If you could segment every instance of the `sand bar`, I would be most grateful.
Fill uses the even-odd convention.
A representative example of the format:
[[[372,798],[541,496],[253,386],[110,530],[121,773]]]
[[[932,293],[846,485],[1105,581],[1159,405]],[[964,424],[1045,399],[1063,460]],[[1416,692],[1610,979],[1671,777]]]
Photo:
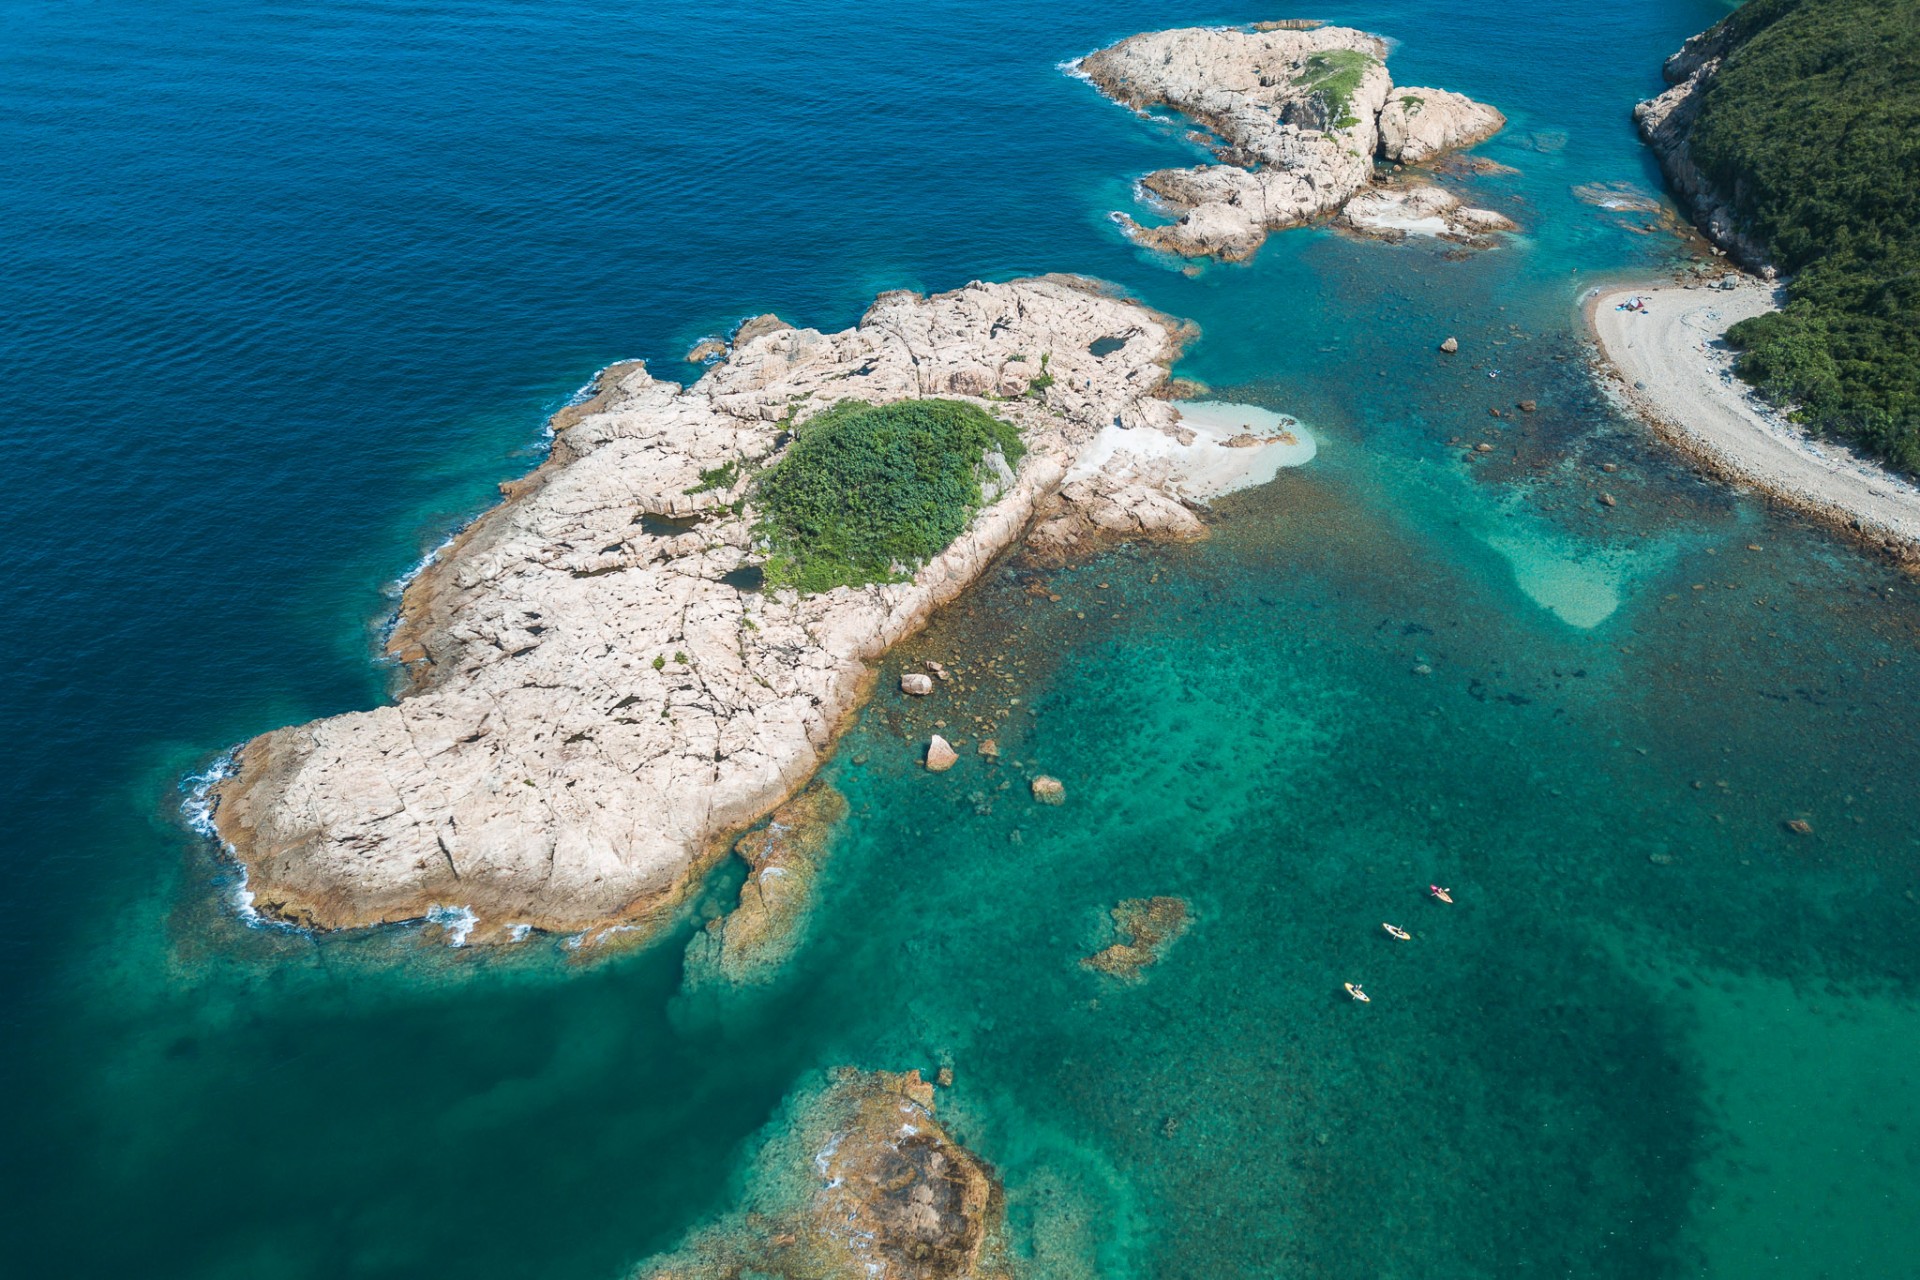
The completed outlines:
[[[1618,378],[1618,393],[1669,440],[1725,476],[1763,491],[1773,498],[1909,558],[1920,556],[1920,488],[1855,454],[1836,439],[1810,436],[1759,400],[1732,372],[1733,353],[1723,339],[1730,325],[1777,306],[1777,286],[1745,280],[1733,289],[1675,286],[1605,288],[1589,294],[1584,303],[1588,323]],[[1644,312],[1619,311],[1620,304],[1635,296],[1645,300]]]

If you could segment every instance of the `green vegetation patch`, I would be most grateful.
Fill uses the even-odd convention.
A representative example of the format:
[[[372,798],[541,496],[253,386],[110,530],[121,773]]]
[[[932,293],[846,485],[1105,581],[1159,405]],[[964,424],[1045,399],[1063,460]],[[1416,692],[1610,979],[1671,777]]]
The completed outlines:
[[[1920,0],[1753,0],[1725,21],[1735,47],[1708,88],[1689,143],[1694,160],[1719,190],[1732,193],[1737,210],[1791,280],[1784,310],[1735,325],[1728,337],[1740,350],[1738,372],[1777,402],[1796,404],[1799,418],[1812,428],[1849,437],[1903,470],[1920,471]]]
[[[906,580],[914,569],[949,546],[983,502],[982,477],[990,473],[987,455],[997,453],[1011,469],[1026,451],[1016,428],[969,403],[946,400],[912,400],[877,406],[844,400],[801,425],[785,456],[758,478],[759,533],[768,548],[764,582],[768,588],[793,587],[808,595],[838,586]]]
[[[1351,112],[1352,100],[1369,68],[1378,64],[1377,60],[1368,54],[1352,50],[1336,49],[1312,54],[1306,59],[1304,72],[1297,82],[1300,86],[1321,96],[1328,106],[1328,114],[1338,128],[1352,127],[1360,122]]]

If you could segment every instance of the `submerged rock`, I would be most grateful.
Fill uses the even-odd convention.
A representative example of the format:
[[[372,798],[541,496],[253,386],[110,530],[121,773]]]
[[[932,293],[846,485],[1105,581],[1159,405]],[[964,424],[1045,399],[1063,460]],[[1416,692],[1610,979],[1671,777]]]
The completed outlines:
[[[1152,898],[1123,900],[1110,911],[1117,941],[1083,960],[1082,966],[1122,979],[1137,979],[1141,969],[1159,961],[1190,925],[1190,906],[1183,898],[1157,895]]]
[[[1505,125],[1499,111],[1441,89],[1394,89],[1384,63],[1389,49],[1379,37],[1345,27],[1284,28],[1262,23],[1254,28],[1187,28],[1136,35],[1081,59],[1078,69],[1107,95],[1140,111],[1162,105],[1180,111],[1218,135],[1217,164],[1148,174],[1140,186],[1179,216],[1167,226],[1147,226],[1122,213],[1115,217],[1136,242],[1183,256],[1240,260],[1253,254],[1270,230],[1299,225],[1338,210],[1372,181],[1375,156],[1411,164],[1478,141]]]
[[[733,850],[750,868],[732,913],[710,922],[688,947],[688,982],[694,986],[715,975],[737,984],[769,977],[794,949],[813,901],[813,889],[837,825],[849,810],[845,799],[835,788],[818,781],[775,811],[766,827],[740,838]]]
[[[1034,799],[1042,803],[1056,806],[1064,804],[1064,784],[1057,778],[1047,775],[1039,775],[1031,780],[1030,789]]]
[[[950,1136],[935,1117],[933,1088],[916,1070],[900,1074],[844,1069],[834,1073],[827,1087],[792,1103],[783,1121],[771,1128],[741,1210],[691,1238],[669,1255],[643,1263],[632,1280],[713,1280],[758,1277],[822,1280],[960,1280],[1009,1274],[1000,1231],[1005,1202],[991,1168]]]

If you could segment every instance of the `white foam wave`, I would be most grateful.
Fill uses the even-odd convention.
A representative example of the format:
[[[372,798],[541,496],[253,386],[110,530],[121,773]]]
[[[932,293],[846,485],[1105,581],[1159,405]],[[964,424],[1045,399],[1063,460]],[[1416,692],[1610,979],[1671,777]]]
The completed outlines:
[[[464,946],[468,937],[479,922],[479,918],[470,906],[451,906],[431,904],[424,917],[428,923],[438,925],[446,930],[448,945],[454,947]]]
[[[185,796],[180,807],[183,819],[191,830],[218,845],[224,860],[233,868],[235,878],[228,898],[236,914],[250,928],[293,928],[285,923],[266,919],[255,908],[247,868],[231,845],[220,837],[214,818],[218,802],[212,791],[220,782],[233,776],[237,770],[236,750],[230,749],[215,758],[202,773],[186,775],[179,785]]]

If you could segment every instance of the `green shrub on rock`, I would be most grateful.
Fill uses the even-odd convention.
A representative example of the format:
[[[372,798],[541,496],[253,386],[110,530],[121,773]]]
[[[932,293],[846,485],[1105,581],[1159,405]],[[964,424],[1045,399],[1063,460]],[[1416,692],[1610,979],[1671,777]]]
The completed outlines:
[[[947,400],[911,400],[878,406],[845,400],[802,424],[783,457],[758,478],[758,534],[769,552],[764,567],[766,588],[793,587],[808,595],[838,586],[904,580],[920,565],[946,548],[990,496],[983,492],[983,479],[993,484],[993,495],[1025,451],[1017,429],[973,404]]]

